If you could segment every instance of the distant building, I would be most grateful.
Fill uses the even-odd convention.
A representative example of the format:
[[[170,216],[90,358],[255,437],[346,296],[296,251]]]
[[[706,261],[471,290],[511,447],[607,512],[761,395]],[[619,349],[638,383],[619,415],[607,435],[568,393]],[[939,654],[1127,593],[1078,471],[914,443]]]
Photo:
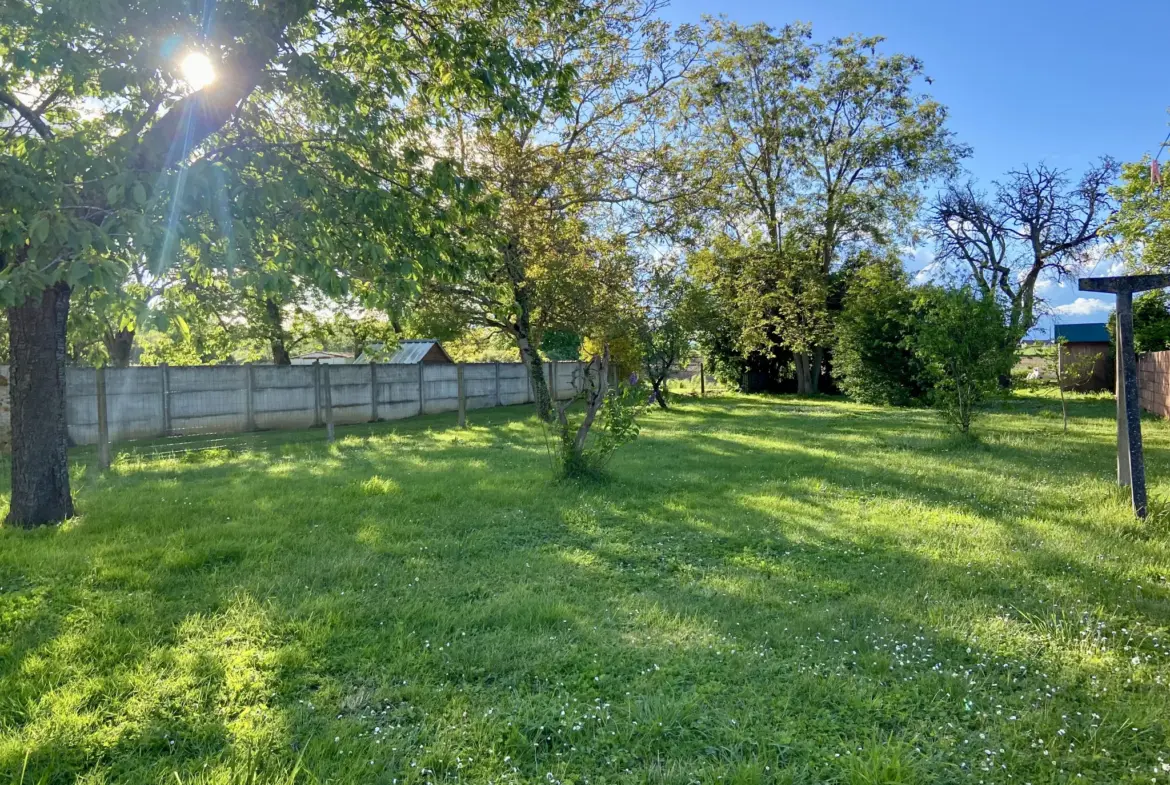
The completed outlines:
[[[367,364],[374,362],[393,364],[450,364],[454,362],[436,339],[411,339],[401,341],[391,355],[382,359],[385,354],[383,344],[372,344],[355,360],[355,364]]]
[[[311,365],[315,363],[328,364],[346,364],[351,363],[353,359],[351,354],[341,352],[319,351],[315,351],[292,357],[290,361],[292,365]]]
[[[1095,357],[1091,370],[1075,379],[1065,381],[1064,388],[1085,391],[1112,390],[1115,386],[1115,368],[1110,335],[1105,323],[1054,324],[1053,341],[1059,342],[1063,341],[1058,359],[1063,373],[1069,363],[1074,362],[1086,357]]]

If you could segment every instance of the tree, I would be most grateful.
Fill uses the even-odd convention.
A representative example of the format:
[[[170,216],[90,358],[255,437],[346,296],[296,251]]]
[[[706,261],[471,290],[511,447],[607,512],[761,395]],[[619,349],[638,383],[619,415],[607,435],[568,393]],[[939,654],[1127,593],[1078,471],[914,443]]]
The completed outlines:
[[[1113,160],[1105,158],[1088,170],[1077,183],[1071,183],[1068,172],[1042,164],[1010,172],[1005,180],[994,183],[994,196],[978,191],[973,183],[951,184],[934,199],[929,216],[929,227],[935,241],[938,260],[959,266],[986,297],[999,299],[1009,314],[1009,324],[1021,338],[1035,323],[1036,285],[1044,275],[1066,277],[1085,267],[1092,258],[1090,252],[1102,237],[1113,206],[1108,190],[1119,169]]]
[[[668,408],[669,400],[668,380],[671,374],[690,359],[696,320],[695,316],[696,308],[692,287],[680,270],[664,267],[653,272],[647,284],[642,303],[644,317],[639,326],[638,335],[644,371],[651,388],[654,401],[664,410]]]
[[[913,336],[918,327],[920,313],[917,307],[917,296],[899,260],[891,258],[867,265],[857,273],[845,298],[844,307],[835,324],[834,373],[842,390],[851,397],[866,403],[906,406],[924,400],[929,391],[924,383],[922,363],[913,351]]]
[[[701,128],[699,145],[711,171],[726,175],[713,178],[729,231],[739,238],[745,225],[759,231],[773,271],[759,279],[762,285],[780,284],[775,300],[757,299],[762,309],[754,323],[780,317],[779,330],[771,331],[793,352],[799,393],[816,392],[824,358],[834,274],[849,274],[848,260],[866,258],[856,252],[865,245],[885,245],[907,228],[916,211],[925,181],[950,171],[965,152],[945,129],[946,109],[916,89],[923,65],[912,56],[878,54],[881,37],[835,38],[824,44],[809,43],[811,32],[807,26],[789,26],[777,31],[763,24],[746,27],[719,20],[709,23],[715,47],[692,81],[693,122]],[[769,334],[768,330],[756,330],[757,339]]]
[[[1150,159],[1145,158],[1139,162],[1126,164],[1121,167],[1120,181],[1111,189],[1111,195],[1118,205],[1107,228],[1113,247],[1132,272],[1164,272],[1170,269],[1170,188],[1163,184],[1152,182]]]
[[[1056,381],[1061,404],[1063,432],[1068,433],[1068,411],[1066,395],[1066,389],[1073,389],[1091,376],[1098,361],[1101,357],[1101,353],[1076,356],[1067,349],[1067,339],[1062,336],[1056,339],[1054,350],[1048,361],[1049,369]]]
[[[933,405],[964,434],[968,433],[973,419],[982,403],[997,391],[1000,377],[1009,372],[1013,361],[1017,337],[1003,310],[994,298],[981,296],[970,288],[952,289],[929,287],[920,292],[918,305],[921,315],[912,343],[915,355],[922,364],[931,383],[930,397]]]
[[[669,177],[668,140],[661,128],[681,80],[697,56],[700,44],[683,33],[677,38],[657,16],[659,0],[590,0],[584,12],[556,5],[511,25],[509,32],[527,58],[551,62],[553,70],[532,74],[523,82],[521,103],[534,109],[529,115],[498,118],[466,113],[453,133],[441,138],[443,152],[460,158],[467,170],[484,182],[500,208],[490,223],[479,228],[488,243],[465,279],[438,280],[424,288],[424,308],[444,321],[462,320],[467,328],[487,327],[510,336],[527,366],[539,415],[550,422],[555,414],[542,371],[539,349],[546,330],[565,330],[586,336],[586,326],[630,291],[635,244],[661,227],[651,213],[678,196]]]
[[[125,278],[129,262],[147,256],[156,274],[189,257],[177,252],[184,243],[221,248],[225,261],[251,257],[256,243],[268,244],[279,267],[315,271],[318,259],[351,259],[380,270],[386,280],[444,264],[445,225],[435,221],[419,232],[410,220],[431,195],[438,207],[463,204],[463,182],[448,163],[423,158],[410,138],[428,135],[422,123],[404,117],[404,103],[440,104],[456,94],[509,103],[511,74],[536,68],[517,59],[489,20],[507,4],[477,5],[448,0],[423,5],[297,0],[221,0],[214,7],[221,24],[210,24],[200,8],[179,0],[48,4],[19,0],[0,9],[0,303],[9,309],[13,446],[10,522],[28,526],[57,521],[72,515],[66,449],[64,363],[69,304],[74,292],[113,291]],[[309,202],[319,220],[284,220],[283,227],[306,227],[294,243],[251,232],[267,216]],[[186,78],[179,64],[188,56],[206,58],[216,77],[205,85]],[[399,239],[421,242],[403,271]],[[286,254],[311,248],[315,252],[292,259]],[[215,230],[202,233],[196,217]]]

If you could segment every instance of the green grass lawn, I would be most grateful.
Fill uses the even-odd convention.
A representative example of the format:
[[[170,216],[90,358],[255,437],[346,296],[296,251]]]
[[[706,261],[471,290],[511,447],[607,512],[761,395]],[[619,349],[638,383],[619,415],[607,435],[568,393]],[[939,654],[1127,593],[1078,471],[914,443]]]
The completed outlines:
[[[35,783],[440,783],[1170,783],[1170,548],[1165,504],[1151,523],[1136,524],[1114,485],[1112,403],[1078,398],[1067,436],[1052,398],[1017,398],[978,422],[979,442],[956,440],[928,411],[879,409],[826,400],[726,396],[647,415],[642,437],[616,456],[608,483],[554,484],[542,432],[525,408],[472,412],[470,430],[455,430],[453,416],[345,429],[333,447],[299,434],[257,437],[254,449],[170,458],[124,456],[101,478],[77,454],[78,520],[34,533],[0,529],[0,782]],[[1170,498],[1170,425],[1147,420],[1145,433],[1153,496]]]

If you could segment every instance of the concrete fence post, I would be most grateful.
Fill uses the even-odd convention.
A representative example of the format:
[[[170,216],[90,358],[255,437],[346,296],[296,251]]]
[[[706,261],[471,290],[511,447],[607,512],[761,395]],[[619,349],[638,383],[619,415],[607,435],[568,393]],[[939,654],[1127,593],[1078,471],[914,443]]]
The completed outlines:
[[[498,407],[502,405],[500,381],[500,373],[501,365],[498,361],[494,363],[494,378],[495,382],[494,389],[494,398],[495,406]]]
[[[162,420],[162,436],[166,437],[171,435],[171,411],[170,398],[169,367],[165,362],[159,365],[160,377],[160,388]]]
[[[458,425],[461,429],[466,427],[466,399],[464,375],[464,364],[457,364],[457,379],[458,401]]]
[[[421,359],[418,365],[418,377],[419,399],[419,415],[425,414],[425,380],[424,376],[425,366]]]
[[[377,368],[377,364],[373,362],[370,363],[371,407],[371,422],[378,422],[378,399]]]
[[[321,366],[319,361],[314,361],[313,366],[314,406],[314,417],[313,422],[314,426],[320,426],[323,424],[322,411]]]
[[[254,401],[255,379],[254,368],[253,364],[249,362],[244,364],[245,376],[245,431],[254,431],[256,428],[255,422]]]
[[[331,382],[329,365],[325,364],[322,368],[322,373],[323,377],[322,386],[324,406],[324,414],[327,442],[334,442],[334,425],[331,394]]]
[[[95,383],[96,387],[97,424],[98,432],[98,461],[100,470],[105,470],[109,468],[111,463],[108,418],[106,382],[104,367],[98,367],[96,371]]]

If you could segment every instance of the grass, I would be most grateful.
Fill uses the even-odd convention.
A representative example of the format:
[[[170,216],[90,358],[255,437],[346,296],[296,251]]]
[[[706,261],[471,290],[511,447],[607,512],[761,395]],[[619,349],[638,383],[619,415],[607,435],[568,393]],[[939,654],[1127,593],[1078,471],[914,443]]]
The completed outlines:
[[[606,483],[554,484],[541,430],[524,408],[471,413],[471,429],[455,430],[451,416],[344,429],[335,446],[278,435],[256,436],[250,448],[165,457],[124,454],[104,477],[95,475],[87,452],[76,455],[80,518],[57,529],[0,532],[0,783],[846,783],[1170,783],[1170,552],[1166,504],[1146,525],[1133,522],[1115,485],[1111,402],[1078,398],[1067,437],[1054,399],[1035,395],[1006,403],[977,423],[978,441],[956,439],[927,411],[878,409],[829,400],[732,397],[678,400],[675,412],[648,414],[641,439],[616,455]],[[1170,498],[1170,425],[1147,420],[1145,434],[1153,496]]]

